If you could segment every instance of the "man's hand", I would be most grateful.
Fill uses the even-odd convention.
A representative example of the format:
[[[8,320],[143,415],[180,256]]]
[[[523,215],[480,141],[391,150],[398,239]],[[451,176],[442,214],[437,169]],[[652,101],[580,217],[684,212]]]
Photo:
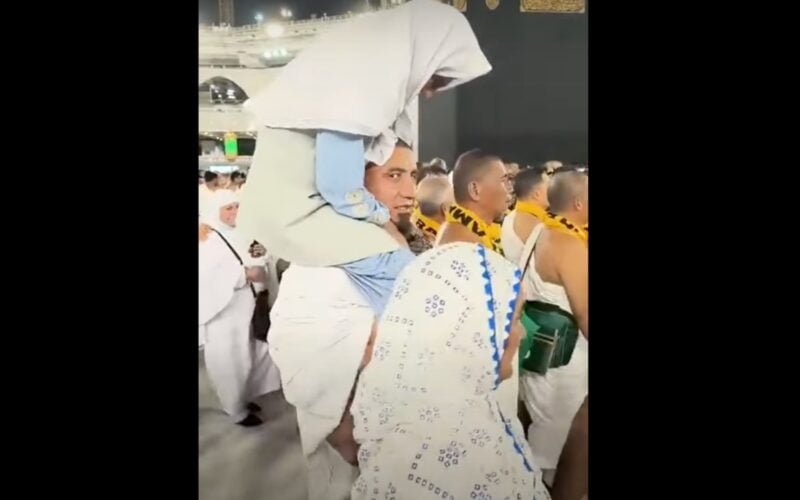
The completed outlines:
[[[265,247],[258,242],[254,242],[249,249],[250,256],[253,258],[258,258],[264,256],[267,252]]]

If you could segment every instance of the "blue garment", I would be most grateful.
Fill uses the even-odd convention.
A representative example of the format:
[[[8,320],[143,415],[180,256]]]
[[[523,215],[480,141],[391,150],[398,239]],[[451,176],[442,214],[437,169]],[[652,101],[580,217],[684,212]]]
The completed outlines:
[[[315,176],[317,188],[323,198],[337,212],[348,217],[373,223],[382,226],[390,220],[388,208],[379,202],[364,186],[365,156],[364,137],[345,133],[320,130],[316,136]],[[378,317],[382,314],[397,277],[402,269],[416,257],[408,248],[402,248],[393,252],[383,253],[338,266],[344,270],[353,283],[362,293],[370,304]]]
[[[364,137],[350,134],[321,130],[316,135],[315,168],[316,186],[322,197],[337,212],[348,217],[383,225],[389,221],[389,210],[369,193],[364,186],[365,158]]]
[[[408,248],[402,248],[392,252],[383,253],[339,266],[345,271],[353,283],[363,294],[379,318],[385,308],[399,273],[416,257]]]

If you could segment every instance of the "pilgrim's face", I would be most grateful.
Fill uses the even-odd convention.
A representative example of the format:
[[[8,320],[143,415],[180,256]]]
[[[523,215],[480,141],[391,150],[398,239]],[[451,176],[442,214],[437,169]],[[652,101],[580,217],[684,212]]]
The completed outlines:
[[[238,213],[239,203],[233,203],[220,208],[220,220],[225,224],[231,227],[236,227],[236,221]]]
[[[380,202],[389,208],[391,220],[396,223],[401,219],[410,217],[415,199],[417,167],[411,149],[404,147],[396,147],[385,165],[373,166],[367,169],[365,175],[365,188]]]
[[[494,161],[479,183],[479,198],[478,202],[483,206],[492,210],[495,218],[500,217],[507,209],[511,194],[508,188],[508,175],[504,164],[499,161]]]

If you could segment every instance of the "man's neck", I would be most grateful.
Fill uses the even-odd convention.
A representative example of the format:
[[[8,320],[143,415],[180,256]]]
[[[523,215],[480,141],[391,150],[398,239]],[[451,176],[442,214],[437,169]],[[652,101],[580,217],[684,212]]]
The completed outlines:
[[[535,205],[538,207],[542,209],[546,209],[548,207],[546,207],[541,203],[533,197],[528,197],[530,198],[525,198],[518,200],[526,203]]]
[[[471,211],[477,215],[485,224],[490,225],[494,222],[494,215],[491,210],[487,210],[478,204],[469,202],[471,203],[462,203],[461,206]]]
[[[575,224],[582,226],[588,224],[584,221],[581,213],[570,210],[571,211],[565,211],[556,213],[557,216],[563,217]]]

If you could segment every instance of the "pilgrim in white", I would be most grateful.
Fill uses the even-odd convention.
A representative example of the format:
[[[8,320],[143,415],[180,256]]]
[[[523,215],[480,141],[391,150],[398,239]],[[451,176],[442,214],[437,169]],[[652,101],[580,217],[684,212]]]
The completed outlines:
[[[236,228],[238,205],[236,194],[229,190],[218,190],[212,193],[202,208],[199,231],[199,345],[204,351],[204,357],[209,377],[216,391],[223,409],[238,423],[248,426],[261,424],[261,419],[247,408],[257,397],[280,388],[280,377],[269,356],[267,344],[256,341],[251,337],[250,325],[255,305],[255,293],[267,282],[266,255],[255,259],[251,256],[248,241],[240,235]]]

